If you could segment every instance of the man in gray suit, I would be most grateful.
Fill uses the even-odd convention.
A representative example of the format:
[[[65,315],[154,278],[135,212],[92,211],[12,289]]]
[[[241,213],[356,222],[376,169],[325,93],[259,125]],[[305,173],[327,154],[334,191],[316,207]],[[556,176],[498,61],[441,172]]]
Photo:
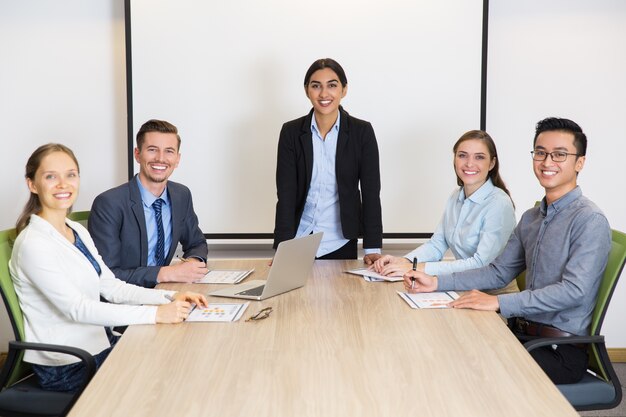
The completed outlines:
[[[161,282],[193,282],[203,277],[208,271],[206,267],[207,243],[198,225],[198,219],[194,211],[190,190],[183,185],[167,180],[180,162],[180,137],[175,126],[165,121],[151,119],[142,126],[137,134],[137,146],[134,151],[135,160],[140,164],[140,172],[127,183],[100,194],[93,202],[88,224],[89,231],[104,261],[117,277],[129,283],[150,288]],[[179,241],[184,251],[183,261],[169,266]]]

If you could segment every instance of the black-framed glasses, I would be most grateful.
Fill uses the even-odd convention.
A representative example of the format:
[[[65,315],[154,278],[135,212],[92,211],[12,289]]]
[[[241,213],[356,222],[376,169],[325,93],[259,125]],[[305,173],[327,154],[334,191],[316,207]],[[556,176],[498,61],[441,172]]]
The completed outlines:
[[[273,311],[271,307],[266,307],[256,313],[245,320],[246,322],[251,321],[256,321],[265,319],[270,316],[271,312]]]
[[[535,150],[530,152],[533,160],[538,161],[545,161],[549,155],[553,162],[565,162],[568,155],[574,155],[578,157],[580,155],[576,153],[569,153],[562,151],[558,151],[548,152],[541,150]]]

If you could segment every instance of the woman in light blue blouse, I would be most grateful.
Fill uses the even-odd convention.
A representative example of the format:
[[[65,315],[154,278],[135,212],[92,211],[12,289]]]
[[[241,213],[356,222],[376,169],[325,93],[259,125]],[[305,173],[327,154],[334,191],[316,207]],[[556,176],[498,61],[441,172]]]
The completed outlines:
[[[376,272],[386,275],[402,275],[411,268],[413,257],[418,259],[417,269],[431,275],[437,275],[477,268],[489,264],[503,249],[515,225],[514,206],[509,193],[499,173],[499,164],[495,145],[491,137],[485,132],[478,130],[473,130],[463,134],[453,147],[455,171],[459,188],[455,189],[447,203],[443,217],[429,241],[403,257],[397,257],[386,255],[378,259],[373,267]],[[441,261],[448,248],[454,254],[455,261]]]

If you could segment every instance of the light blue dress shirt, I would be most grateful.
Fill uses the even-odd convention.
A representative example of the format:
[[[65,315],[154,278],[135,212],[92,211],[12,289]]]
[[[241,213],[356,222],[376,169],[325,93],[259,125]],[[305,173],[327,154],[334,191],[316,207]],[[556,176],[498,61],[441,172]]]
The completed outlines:
[[[336,154],[340,122],[339,115],[336,122],[327,134],[325,139],[321,137],[314,117],[312,117],[311,127],[313,146],[313,165],[311,182],[297,232],[296,237],[306,236],[311,233],[324,232],[323,238],[317,253],[318,258],[339,249],[349,241],[343,236],[340,215],[340,209],[335,167]]]
[[[438,275],[478,268],[488,264],[500,254],[507,242],[514,228],[516,223],[512,201],[504,191],[494,185],[489,178],[485,183],[469,197],[465,197],[464,190],[461,186],[453,192],[447,203],[443,217],[430,240],[404,257],[412,261],[416,256],[419,262],[425,262],[425,272],[430,275]],[[451,262],[441,261],[447,249],[451,250],[456,260]]]
[[[141,196],[146,225],[148,244],[148,251],[147,266],[156,266],[155,256],[155,252],[157,241],[157,225],[152,205],[157,198],[163,199],[162,210],[162,217],[163,223],[165,250],[164,258],[166,258],[172,243],[172,226],[171,222],[172,216],[172,211],[170,199],[166,188],[160,197],[156,197],[150,192],[144,188],[138,176],[136,178]]]

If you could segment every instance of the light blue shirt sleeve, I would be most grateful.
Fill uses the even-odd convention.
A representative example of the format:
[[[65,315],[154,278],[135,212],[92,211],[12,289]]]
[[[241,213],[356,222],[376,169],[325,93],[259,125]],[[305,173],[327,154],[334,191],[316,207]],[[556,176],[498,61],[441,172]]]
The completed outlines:
[[[430,241],[421,246],[406,256],[410,261],[414,256],[421,262],[425,262],[425,272],[430,275],[446,274],[478,268],[488,264],[499,255],[506,244],[515,226],[515,217],[512,202],[506,193],[492,184],[490,179],[483,186],[466,199],[462,188],[455,191],[448,201],[443,218]],[[441,261],[448,247],[455,257],[454,261]]]

